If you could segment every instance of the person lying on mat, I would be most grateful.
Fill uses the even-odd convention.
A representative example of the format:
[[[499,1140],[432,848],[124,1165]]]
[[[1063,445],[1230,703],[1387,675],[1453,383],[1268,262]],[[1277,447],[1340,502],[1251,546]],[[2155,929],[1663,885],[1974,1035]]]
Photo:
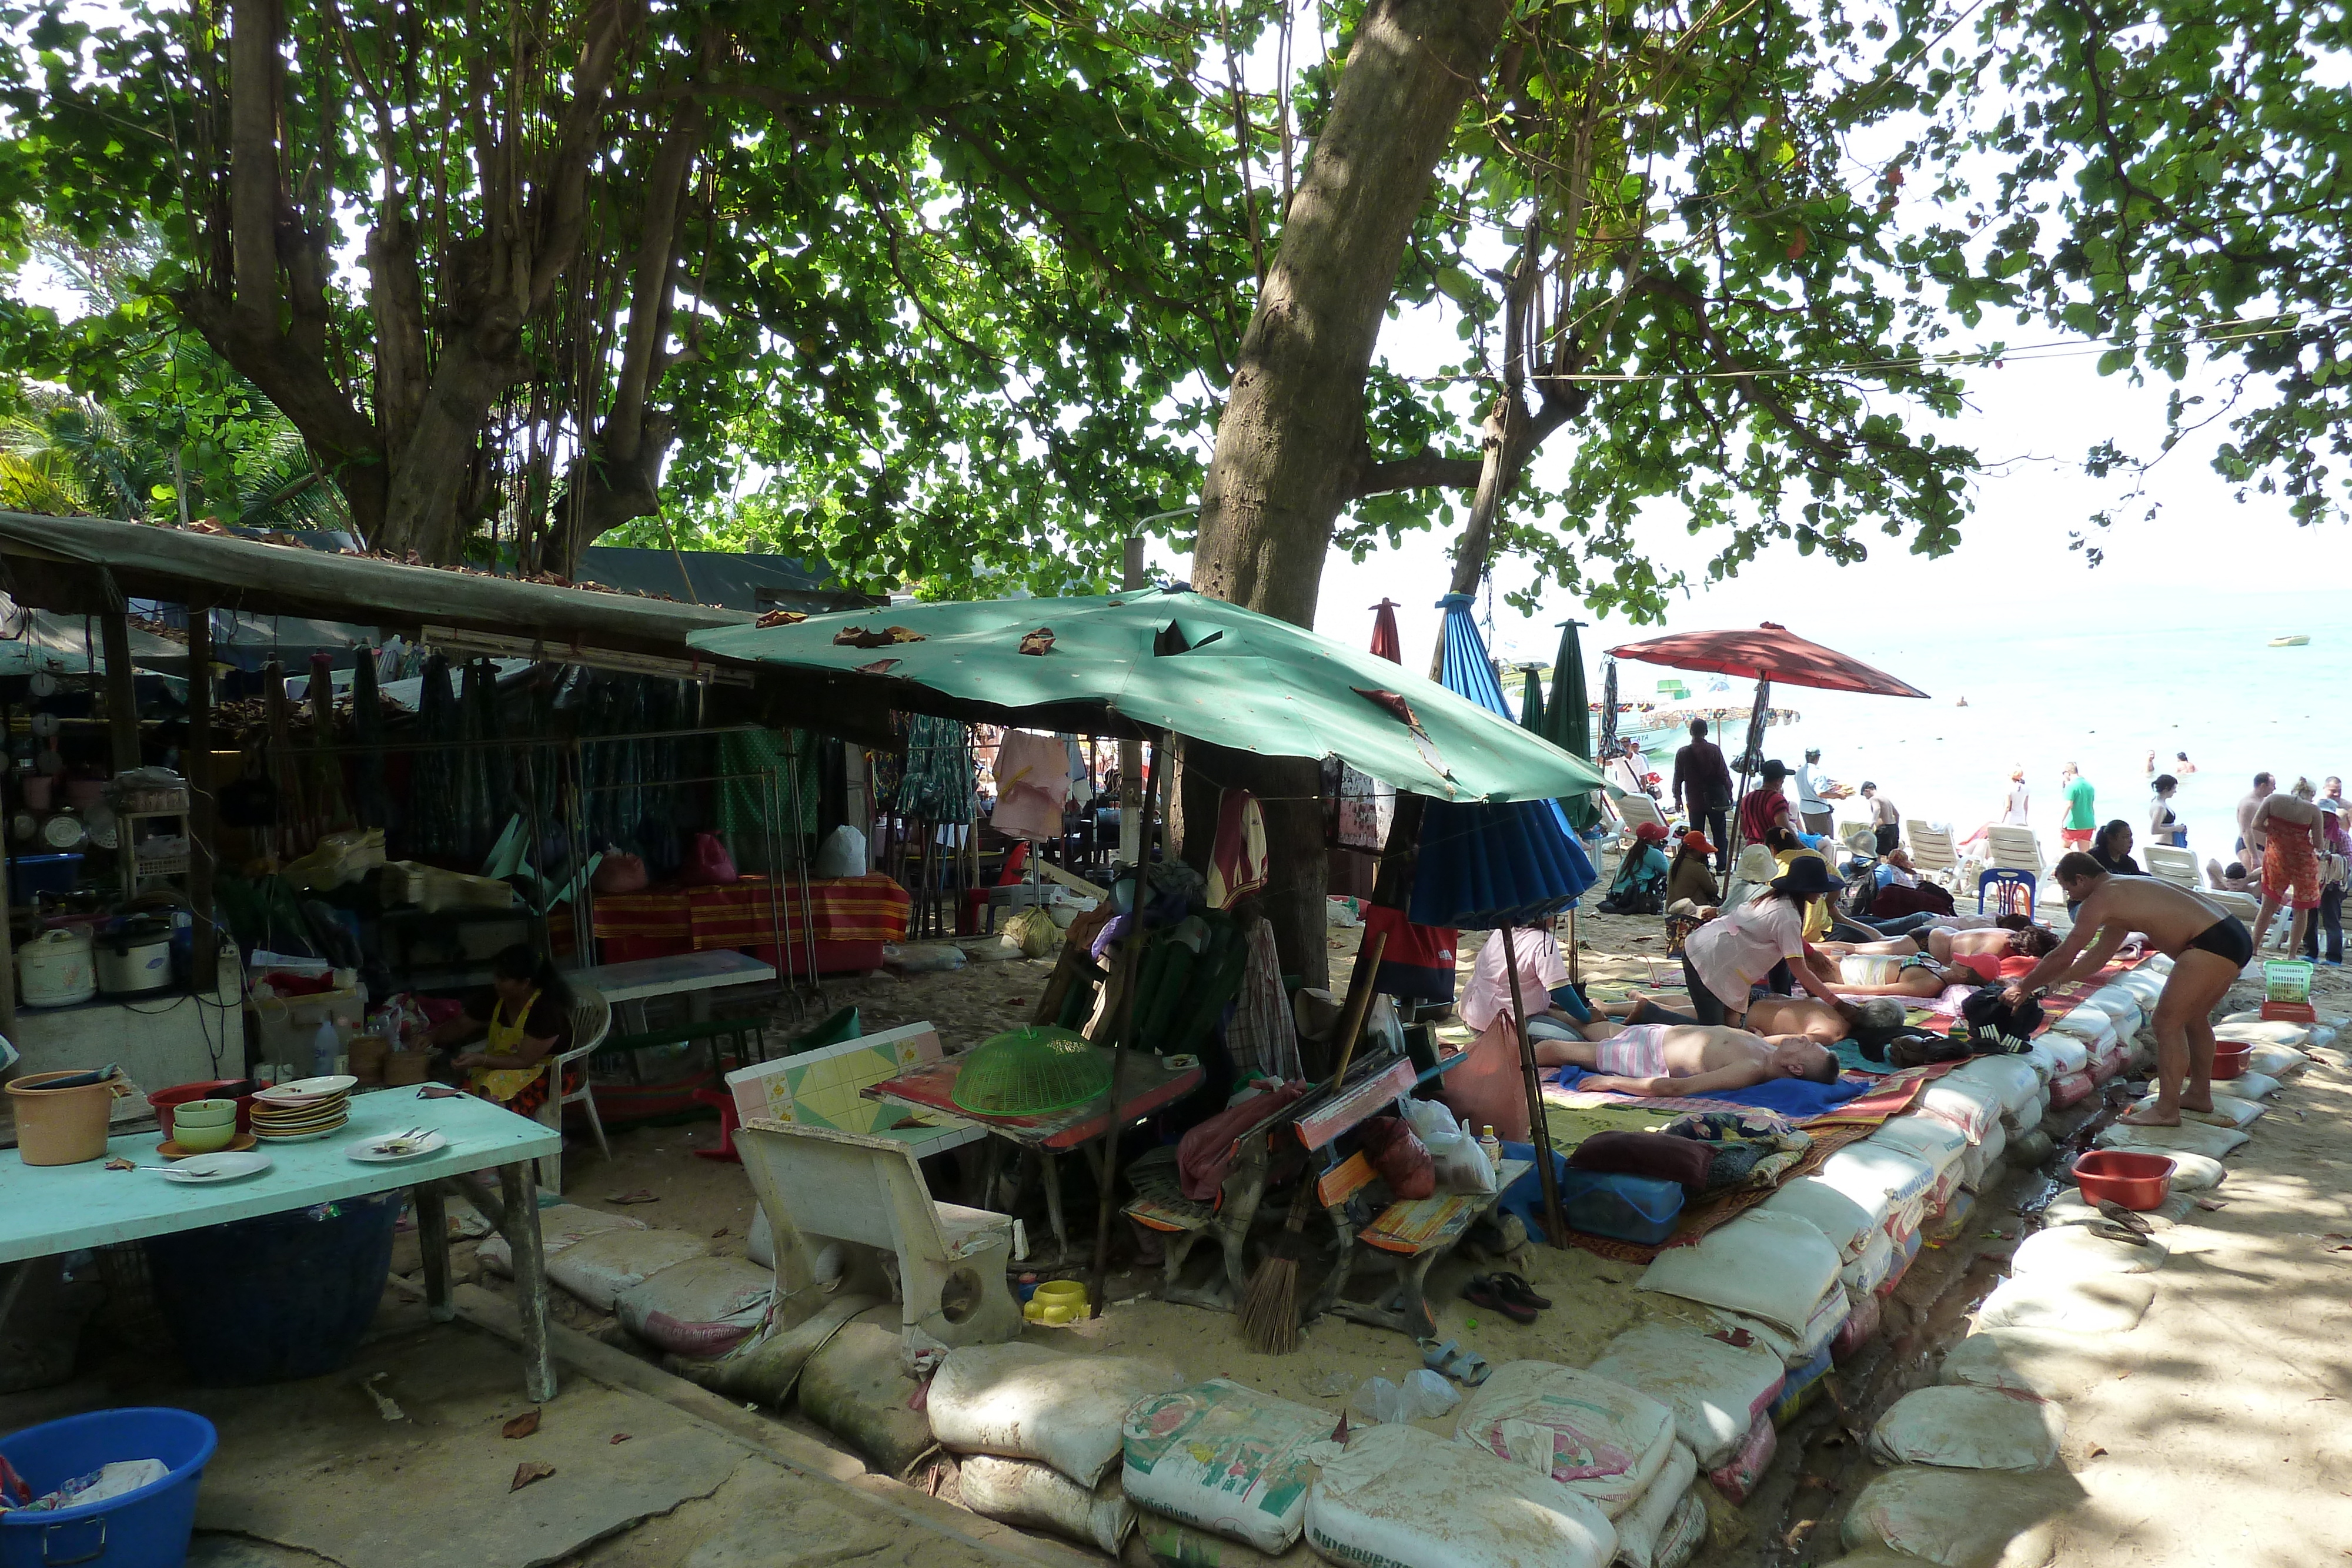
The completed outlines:
[[[2079,916],[2066,941],[2006,989],[2005,998],[2013,1007],[2037,989],[2063,985],[2097,974],[2134,932],[2144,933],[2149,945],[2175,958],[2158,1001],[2153,1026],[2158,1037],[2157,1100],[2147,1111],[2126,1112],[2121,1120],[2139,1125],[2179,1125],[2183,1110],[2205,1112],[2212,1110],[2210,1076],[2216,1044],[2210,1016],[2256,951],[2252,936],[2242,922],[2202,895],[2149,877],[2116,877],[2078,851],[2061,857],[2053,874],[2069,898],[2081,901]]]
[[[1998,978],[2000,960],[2016,954],[2039,959],[2057,948],[2060,939],[2049,928],[2029,924],[2020,927],[1963,930],[1938,925],[1884,941],[1856,944],[1822,943],[1820,950],[1833,956],[1859,954],[1908,956],[1923,952],[1941,964],[1964,966],[1987,981]]]
[[[1952,985],[1976,986],[1983,982],[1978,971],[1960,964],[1942,965],[1926,954],[1916,953],[1906,956],[1893,981],[1876,985],[1839,984],[1841,992],[1848,997],[1937,998]]]
[[[1538,1061],[1547,1066],[1573,1065],[1591,1070],[1577,1088],[1646,1096],[1695,1094],[1750,1087],[1780,1078],[1801,1078],[1824,1084],[1837,1082],[1840,1064],[1827,1047],[1801,1036],[1766,1037],[1725,1026],[1654,1024],[1625,1026],[1598,1019],[1584,1027],[1588,1039],[1538,1041],[1535,1047]]]
[[[1803,1037],[1828,1047],[1849,1038],[1866,1043],[1890,1039],[1903,1025],[1906,1014],[1898,1003],[1885,1000],[1826,1003],[1815,998],[1767,995],[1752,1000],[1746,1019],[1747,1030],[1768,1038]],[[1635,995],[1623,1001],[1601,1004],[1600,1011],[1628,1025],[1659,1024],[1687,1025],[1697,1020],[1659,1004],[1654,998]]]

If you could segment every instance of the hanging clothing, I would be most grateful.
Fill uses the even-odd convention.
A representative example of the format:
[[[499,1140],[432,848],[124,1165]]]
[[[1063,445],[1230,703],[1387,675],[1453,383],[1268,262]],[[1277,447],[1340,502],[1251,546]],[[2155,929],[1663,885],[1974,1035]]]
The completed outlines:
[[[1456,954],[1458,928],[1412,925],[1402,911],[1370,904],[1362,908],[1363,929],[1361,946],[1367,948],[1377,935],[1387,938],[1373,986],[1377,992],[1406,999],[1447,1005],[1454,999],[1457,980]]]
[[[978,805],[966,726],[957,720],[917,714],[908,719],[905,750],[890,804],[898,816],[938,821],[969,822],[978,812]],[[1058,747],[1054,749],[1057,767],[1061,756]]]
[[[1226,1047],[1237,1080],[1256,1073],[1289,1080],[1301,1073],[1295,1025],[1283,979],[1276,944],[1271,925],[1263,919],[1253,922],[1246,939],[1244,974],[1232,1020],[1226,1030]]]
[[[1270,878],[1270,861],[1262,809],[1254,795],[1245,789],[1227,789],[1222,792],[1207,882],[1206,900],[1212,907],[1229,911],[1242,898],[1265,887]]]
[[[1096,792],[1087,758],[1079,741],[1074,737],[1064,736],[1063,739],[1067,758],[1067,771],[1070,782],[1067,799],[1071,805],[1080,808],[1089,805],[1095,798]]]
[[[1059,838],[1063,830],[1063,814],[1069,786],[1066,754],[1062,745],[1050,737],[1009,729],[1000,742],[993,775],[998,799],[991,821],[999,832],[1035,840]]]

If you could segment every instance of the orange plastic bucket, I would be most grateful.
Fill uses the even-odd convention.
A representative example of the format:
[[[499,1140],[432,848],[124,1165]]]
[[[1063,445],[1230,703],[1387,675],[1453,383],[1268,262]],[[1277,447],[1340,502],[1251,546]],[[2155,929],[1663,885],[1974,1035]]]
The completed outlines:
[[[113,1099],[127,1092],[121,1075],[97,1083],[58,1089],[43,1089],[43,1082],[82,1075],[88,1070],[67,1070],[21,1077],[5,1085],[13,1103],[21,1162],[31,1166],[71,1165],[101,1158],[106,1153],[110,1112]]]

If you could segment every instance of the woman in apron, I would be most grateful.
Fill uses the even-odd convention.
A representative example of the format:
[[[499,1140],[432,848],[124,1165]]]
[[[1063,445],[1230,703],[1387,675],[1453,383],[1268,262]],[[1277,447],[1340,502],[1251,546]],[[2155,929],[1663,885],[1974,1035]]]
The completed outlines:
[[[560,974],[528,946],[519,944],[502,950],[493,960],[490,989],[468,998],[464,1011],[436,1026],[425,1037],[433,1046],[446,1048],[480,1042],[478,1049],[460,1051],[447,1062],[466,1090],[524,1116],[535,1116],[550,1096],[548,1061],[569,1045],[571,994]]]

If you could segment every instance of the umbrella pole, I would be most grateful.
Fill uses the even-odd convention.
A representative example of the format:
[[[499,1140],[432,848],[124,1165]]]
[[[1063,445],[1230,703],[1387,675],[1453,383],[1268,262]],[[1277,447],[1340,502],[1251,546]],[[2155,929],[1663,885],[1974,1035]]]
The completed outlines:
[[[1511,929],[1507,925],[1499,929],[1510,981],[1511,1001],[1530,1120],[1530,1141],[1536,1151],[1549,1241],[1557,1249],[1566,1248],[1566,1229],[1553,1161],[1552,1147],[1539,1087],[1539,1071],[1527,1027],[1527,1013]]]
[[[1109,1113],[1099,1183],[1097,1222],[1088,1281],[1089,1317],[1102,1312],[1118,1172],[1118,1155],[1122,1119],[1119,1113],[1121,1080],[1129,1040],[1135,1031],[1135,998],[1142,950],[1145,945],[1144,913],[1148,898],[1150,852],[1158,834],[1159,813],[1155,808],[1171,773],[1171,737],[1163,734],[1156,746],[1150,786],[1144,790],[1140,848],[1134,872],[1134,893],[1131,904],[1132,925],[1120,952],[1121,984],[1114,1031],[1113,1059],[1108,1103]]]
[[[1752,765],[1760,765],[1765,718],[1769,709],[1770,676],[1762,674],[1759,679],[1747,735],[1742,749],[1739,789],[1733,804],[1726,862],[1727,866],[1735,864],[1741,842],[1739,806],[1748,791]]]

